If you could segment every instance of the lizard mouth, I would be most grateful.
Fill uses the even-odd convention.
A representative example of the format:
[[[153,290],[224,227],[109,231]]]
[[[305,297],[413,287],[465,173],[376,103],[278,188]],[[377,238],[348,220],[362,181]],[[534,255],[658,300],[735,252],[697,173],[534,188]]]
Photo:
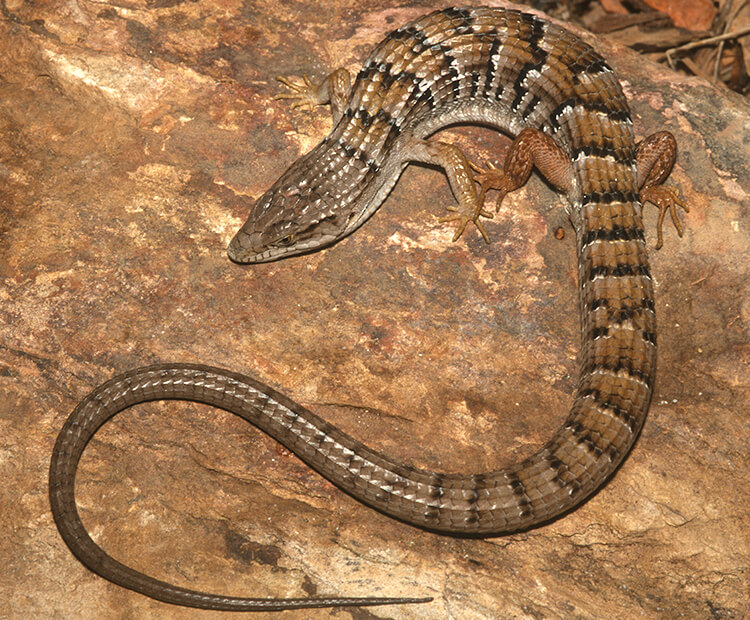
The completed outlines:
[[[228,246],[227,251],[228,256],[233,262],[241,264],[248,264],[264,262],[281,257],[284,253],[282,248],[269,247],[262,242],[260,233],[249,233],[240,229],[235,235]],[[274,255],[279,253],[279,257]]]
[[[250,232],[240,229],[235,235],[228,246],[227,251],[228,256],[233,262],[241,264],[253,264],[269,262],[296,255],[308,253],[321,249],[337,241],[341,237],[334,234],[318,234],[315,238],[301,239],[291,235],[271,243],[261,232]]]

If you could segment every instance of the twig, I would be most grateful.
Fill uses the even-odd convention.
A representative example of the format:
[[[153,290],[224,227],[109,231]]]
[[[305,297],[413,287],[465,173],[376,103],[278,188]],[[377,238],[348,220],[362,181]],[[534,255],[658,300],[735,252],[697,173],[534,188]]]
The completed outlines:
[[[749,34],[750,34],[750,26],[737,31],[703,39],[696,41],[674,48],[667,50],[665,54],[670,65],[670,67],[674,69],[673,55],[679,53],[692,49],[731,39],[740,38]]]

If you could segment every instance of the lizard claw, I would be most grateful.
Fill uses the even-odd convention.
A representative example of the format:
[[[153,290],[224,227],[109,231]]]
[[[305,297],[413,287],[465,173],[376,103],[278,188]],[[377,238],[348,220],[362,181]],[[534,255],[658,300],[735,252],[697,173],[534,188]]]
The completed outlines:
[[[439,222],[443,223],[456,221],[459,223],[452,240],[454,242],[458,240],[465,230],[469,222],[473,222],[483,237],[486,243],[490,243],[490,238],[481,220],[477,218],[475,219],[469,214],[467,214],[460,209],[455,207],[448,207],[448,210],[457,212],[455,215],[439,218]],[[479,215],[492,218],[492,214],[486,214],[486,212],[480,211]]]
[[[477,199],[477,207],[467,207],[463,205],[446,207],[448,211],[455,213],[455,214],[438,219],[441,223],[457,221],[458,226],[452,240],[454,242],[460,238],[469,222],[473,222],[481,234],[486,243],[490,243],[490,238],[484,227],[480,217],[492,219],[495,216],[482,208],[485,194],[483,189]]]
[[[507,193],[515,188],[514,184],[503,170],[497,167],[490,161],[486,161],[484,169],[473,162],[469,162],[470,167],[478,174],[474,174],[474,181],[480,184],[483,196],[489,190],[494,189],[499,192],[496,202],[496,212],[499,211],[502,202]]]
[[[683,237],[683,230],[677,214],[677,206],[681,207],[685,212],[689,212],[689,207],[679,196],[677,188],[670,186],[655,185],[641,189],[641,198],[642,202],[650,202],[659,208],[659,214],[657,224],[657,240],[656,249],[660,249],[663,244],[663,223],[668,210],[679,237]]]
[[[287,87],[291,91],[286,93],[279,93],[273,97],[276,100],[292,100],[290,107],[294,109],[307,107],[311,112],[320,103],[317,91],[317,87],[311,81],[307,74],[302,74],[302,80],[295,80],[282,76],[277,76],[276,79]]]

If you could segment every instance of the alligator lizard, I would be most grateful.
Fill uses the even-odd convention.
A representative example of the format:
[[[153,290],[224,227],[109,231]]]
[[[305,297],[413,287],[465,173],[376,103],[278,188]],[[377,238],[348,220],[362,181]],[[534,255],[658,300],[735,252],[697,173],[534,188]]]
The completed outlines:
[[[354,231],[379,207],[409,161],[423,162],[443,167],[458,204],[447,219],[457,221],[457,238],[471,222],[487,237],[481,217],[492,217],[483,207],[485,191],[499,189],[499,199],[526,182],[533,166],[567,197],[577,245],[582,333],[581,374],[572,409],[564,424],[536,454],[504,470],[463,475],[436,473],[401,464],[371,450],[272,389],[240,374],[200,365],[170,364],[135,369],[104,383],[82,401],[67,420],[56,442],[50,468],[50,496],[53,515],[64,541],[87,567],[117,584],[169,603],[221,610],[272,610],[309,607],[416,602],[430,599],[403,598],[251,599],[206,594],[163,583],[118,563],[95,544],[80,521],[73,494],[77,464],[88,441],[109,418],[133,404],[156,399],[182,399],[203,402],[231,411],[258,426],[343,490],[390,516],[435,531],[476,535],[500,534],[538,525],[572,509],[602,486],[631,448],[647,414],[655,375],[656,335],[653,294],[642,221],[642,200],[660,207],[659,232],[667,210],[681,235],[675,207],[686,208],[673,189],[662,186],[677,153],[673,137],[662,131],[635,145],[629,109],[615,75],[603,58],[573,34],[534,15],[513,10],[482,8],[451,8],[432,13],[390,33],[371,55],[352,84],[347,71],[337,70],[320,84],[286,80],[294,106],[330,103],[335,123],[329,137],[295,163],[254,205],[248,219],[229,245],[229,258],[240,263],[262,262],[316,250]],[[480,123],[516,136],[501,168],[472,166],[457,147],[427,138],[439,129],[457,123]]]

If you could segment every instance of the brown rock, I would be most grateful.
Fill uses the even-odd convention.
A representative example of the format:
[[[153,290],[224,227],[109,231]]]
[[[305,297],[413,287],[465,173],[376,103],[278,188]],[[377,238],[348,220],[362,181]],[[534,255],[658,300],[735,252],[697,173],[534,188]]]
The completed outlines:
[[[380,212],[356,234],[325,252],[247,269],[228,262],[224,248],[256,197],[329,130],[327,112],[291,113],[286,102],[274,101],[276,74],[323,74],[339,64],[355,70],[386,32],[429,10],[431,3],[410,8],[379,2],[340,4],[205,2],[3,3],[0,29],[0,422],[1,524],[0,616],[14,618],[218,618],[224,615],[173,608],[110,584],[80,566],[59,538],[47,506],[47,466],[58,430],[79,399],[100,382],[128,368],[159,361],[200,361],[242,371],[270,383],[367,443],[413,465],[448,471],[479,471],[495,468],[534,452],[564,419],[576,383],[578,335],[573,234],[557,241],[553,230],[567,224],[560,198],[535,177],[487,226],[492,245],[473,232],[452,245],[450,227],[436,221],[454,201],[441,173],[410,166]],[[659,376],[654,400],[641,438],[614,480],[584,506],[550,525],[520,534],[482,540],[446,538],[391,520],[344,495],[254,429],[229,414],[184,403],[158,403],[121,414],[94,439],[81,464],[78,491],[79,508],[94,538],[117,558],[158,578],[214,592],[254,596],[360,595],[432,595],[433,604],[352,611],[305,611],[288,617],[478,618],[633,617],[739,618],[748,613],[750,346],[748,103],[697,79],[679,77],[619,48],[593,41],[624,80],[640,136],[665,128],[675,133],[682,153],[671,179],[690,205],[682,242],[669,230],[663,250],[652,253],[659,321]],[[451,133],[474,161],[500,160],[508,140],[489,131],[472,128]],[[646,215],[653,246],[656,212]]]

